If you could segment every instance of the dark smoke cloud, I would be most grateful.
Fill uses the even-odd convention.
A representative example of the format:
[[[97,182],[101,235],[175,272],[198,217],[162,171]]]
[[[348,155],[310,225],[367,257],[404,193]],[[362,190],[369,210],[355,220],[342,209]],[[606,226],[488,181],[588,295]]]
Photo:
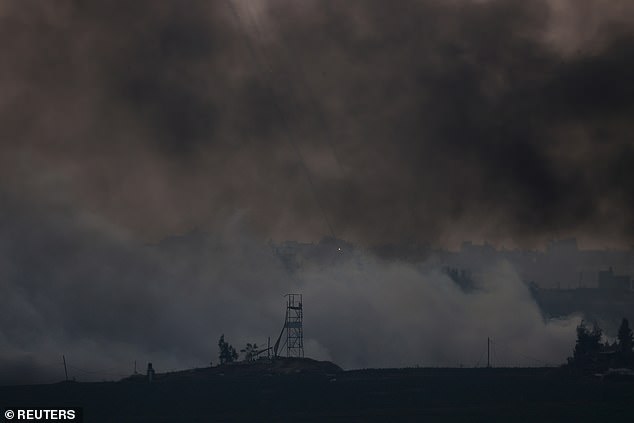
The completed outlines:
[[[416,238],[447,245],[468,237],[533,246],[548,237],[574,234],[589,242],[617,245],[631,245],[633,234],[631,114],[634,88],[630,77],[634,63],[631,8],[594,0],[579,5],[564,1],[407,1],[396,7],[380,1],[348,2],[229,1],[207,2],[137,2],[125,5],[106,2],[3,2],[0,17],[5,59],[1,65],[3,189],[37,197],[43,180],[69,199],[71,206],[89,210],[147,239],[159,239],[166,234],[213,226],[237,210],[245,210],[261,234],[278,238],[317,239],[328,232],[318,204],[322,205],[337,234],[363,243]],[[314,190],[288,140],[297,144],[314,181]]]
[[[362,251],[349,250],[327,267],[309,263],[295,275],[289,275],[268,245],[254,240],[242,217],[237,215],[217,234],[197,232],[167,238],[157,245],[142,246],[95,217],[53,207],[47,218],[15,205],[0,216],[0,293],[4,312],[0,317],[0,384],[54,382],[63,379],[62,355],[66,356],[71,377],[81,381],[118,379],[131,374],[135,360],[141,372],[148,361],[159,371],[208,366],[210,361],[217,363],[217,338],[222,334],[239,349],[249,342],[265,346],[269,335],[274,343],[284,318],[284,299],[280,293],[300,291],[304,294],[306,354],[312,358],[333,360],[346,368],[377,366],[451,365],[483,366],[484,340],[493,335],[499,346],[496,365],[555,365],[563,362],[572,348],[578,317],[557,321],[545,322],[527,287],[506,263],[496,264],[478,281],[479,289],[473,293],[465,293],[435,266],[383,262]]]

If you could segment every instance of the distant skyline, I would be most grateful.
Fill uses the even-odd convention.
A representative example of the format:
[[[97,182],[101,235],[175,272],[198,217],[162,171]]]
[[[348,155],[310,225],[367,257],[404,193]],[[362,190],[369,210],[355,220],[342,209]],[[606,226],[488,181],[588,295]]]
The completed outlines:
[[[358,245],[362,247],[373,247],[390,244],[399,245],[426,245],[432,248],[438,248],[445,249],[449,251],[461,251],[466,244],[471,244],[476,247],[489,246],[499,251],[504,250],[545,251],[550,247],[565,242],[574,241],[578,250],[595,251],[609,250],[620,251],[630,251],[634,250],[634,245],[629,246],[613,245],[598,245],[594,242],[589,240],[584,243],[575,237],[568,237],[566,238],[551,238],[547,239],[542,243],[536,244],[529,248],[524,248],[516,244],[501,241],[493,242],[485,239],[476,240],[470,239],[459,241],[454,244],[434,244],[425,240],[411,239],[404,239],[400,240],[379,242],[367,245],[363,244]],[[329,237],[325,236],[320,239],[306,239],[302,240],[292,239],[269,239],[277,243],[291,242],[308,243],[318,243]],[[350,240],[340,238],[336,238],[342,241],[355,243]],[[174,234],[171,236],[182,236],[186,234]]]

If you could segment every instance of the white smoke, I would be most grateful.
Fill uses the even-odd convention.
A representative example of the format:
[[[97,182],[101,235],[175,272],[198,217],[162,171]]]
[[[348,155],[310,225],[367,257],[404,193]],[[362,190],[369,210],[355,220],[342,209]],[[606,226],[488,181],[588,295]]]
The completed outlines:
[[[563,363],[574,344],[575,328],[579,321],[578,317],[565,320],[545,321],[529,291],[508,263],[502,262],[481,276],[479,289],[470,293],[465,292],[437,268],[419,270],[416,266],[402,263],[386,263],[368,257],[362,265],[349,262],[318,271],[310,271],[303,275],[307,336],[324,347],[334,361],[347,368],[410,366],[473,366],[486,364],[487,338],[492,338],[492,348],[497,364],[509,366],[552,365]]]
[[[478,290],[466,293],[435,266],[385,262],[363,252],[319,267],[307,262],[304,269],[291,276],[268,244],[254,239],[239,219],[228,222],[223,233],[209,234],[198,232],[168,239],[155,247],[135,246],[127,237],[107,235],[113,231],[95,224],[89,219],[43,219],[13,218],[14,231],[1,231],[2,258],[0,277],[4,311],[0,319],[3,364],[0,374],[0,383],[56,381],[64,377],[61,356],[66,355],[71,376],[81,380],[114,380],[131,373],[135,359],[141,371],[148,361],[159,371],[205,366],[217,361],[217,341],[221,334],[239,350],[248,342],[265,345],[269,336],[273,344],[284,320],[284,293],[301,292],[304,297],[306,356],[332,360],[345,368],[375,367],[485,365],[487,336],[493,338],[494,365],[537,365],[562,363],[573,347],[577,318],[554,322],[544,321],[528,290],[508,264],[501,263],[480,277]]]

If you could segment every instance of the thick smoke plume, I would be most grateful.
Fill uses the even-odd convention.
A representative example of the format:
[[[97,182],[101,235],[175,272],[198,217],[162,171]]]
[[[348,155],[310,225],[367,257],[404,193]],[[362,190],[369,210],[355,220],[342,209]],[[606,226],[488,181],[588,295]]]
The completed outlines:
[[[464,239],[487,240],[508,245],[537,246],[552,236],[577,235],[586,246],[629,246],[634,240],[632,121],[634,56],[634,8],[627,3],[600,0],[472,1],[403,0],[396,6],[382,1],[187,1],[139,1],[128,4],[63,0],[55,2],[1,2],[0,32],[5,59],[0,66],[2,190],[38,197],[43,189],[68,199],[71,207],[92,212],[150,242],[197,227],[213,229],[239,209],[246,213],[262,237],[316,240],[329,233],[322,209],[339,237],[366,244],[415,238],[451,247]]]
[[[217,363],[217,340],[222,333],[238,348],[249,342],[265,345],[267,336],[276,337],[283,323],[284,305],[283,293],[299,291],[304,294],[305,312],[306,355],[316,358],[333,360],[346,368],[377,366],[476,366],[485,364],[486,338],[491,336],[496,343],[496,365],[540,365],[562,363],[574,344],[574,328],[579,319],[545,322],[527,288],[508,265],[500,264],[482,277],[475,292],[465,293],[434,266],[384,262],[364,252],[336,252],[342,256],[327,267],[312,265],[291,276],[268,244],[254,240],[238,215],[223,231],[215,234],[196,232],[163,240],[159,245],[141,246],[122,236],[113,236],[106,226],[88,216],[65,215],[61,212],[47,220],[36,219],[27,212],[3,218],[0,234],[2,261],[0,278],[4,312],[1,319],[2,365],[0,383],[48,382],[62,379],[61,354],[67,355],[71,376],[80,380],[114,380],[131,373],[135,359],[141,369],[150,360],[159,371],[208,366],[210,361]]]

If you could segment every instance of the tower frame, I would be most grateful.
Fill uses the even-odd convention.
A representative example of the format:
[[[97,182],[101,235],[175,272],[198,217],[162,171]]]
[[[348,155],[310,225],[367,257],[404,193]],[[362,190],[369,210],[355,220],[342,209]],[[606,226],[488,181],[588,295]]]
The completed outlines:
[[[286,316],[285,320],[287,357],[304,357],[303,332],[303,305],[302,294],[286,294],[287,302]]]

